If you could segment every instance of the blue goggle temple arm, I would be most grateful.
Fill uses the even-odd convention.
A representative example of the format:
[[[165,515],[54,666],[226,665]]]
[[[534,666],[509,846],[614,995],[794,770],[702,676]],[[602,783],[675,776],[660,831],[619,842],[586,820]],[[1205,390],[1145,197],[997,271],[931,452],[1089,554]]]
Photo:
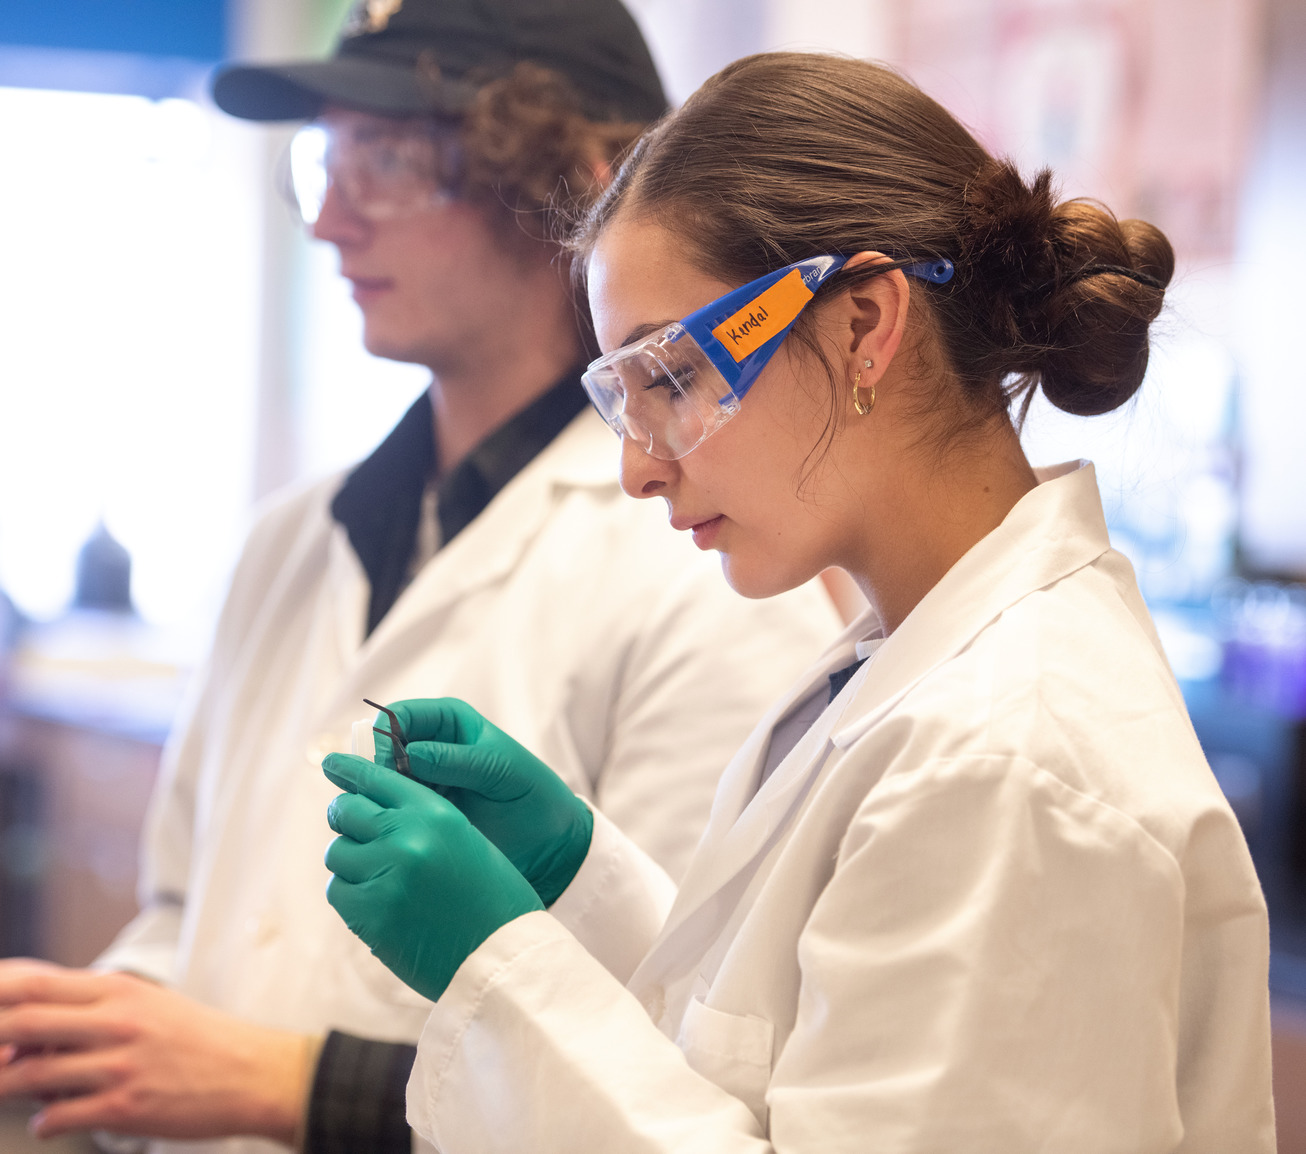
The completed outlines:
[[[743,397],[784,340],[807,301],[803,302],[781,327],[745,356],[737,360],[714,333],[728,318],[734,317],[768,291],[795,272],[799,273],[808,301],[821,285],[844,266],[849,258],[841,255],[825,255],[799,262],[774,271],[750,282],[686,317],[681,324],[728,384],[735,398]],[[876,273],[900,269],[907,275],[941,285],[951,280],[954,274],[953,261],[941,258],[927,261],[902,261],[876,266]],[[751,311],[744,319],[745,324],[757,317]]]

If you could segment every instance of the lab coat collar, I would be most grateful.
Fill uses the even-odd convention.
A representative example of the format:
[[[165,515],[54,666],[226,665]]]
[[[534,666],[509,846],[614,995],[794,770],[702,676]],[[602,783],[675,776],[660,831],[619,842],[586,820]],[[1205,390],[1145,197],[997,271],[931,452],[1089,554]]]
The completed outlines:
[[[1026,595],[1092,563],[1110,547],[1092,465],[1085,461],[1036,471],[1040,484],[1016,504],[1001,525],[964,555],[845,686],[834,707],[820,717],[759,790],[757,783],[773,729],[787,711],[835,672],[866,651],[863,642],[879,636],[879,622],[872,610],[855,620],[794,688],[775,704],[726,769],[701,845],[713,848],[692,860],[661,940],[677,939],[675,948],[656,948],[640,971],[639,980],[648,979],[686,950],[682,935],[691,934],[712,940],[752,875],[746,871],[785,831],[833,753],[848,747],[878,722],[915,683],[961,650],[993,620]]]
[[[773,731],[783,718],[812,692],[814,686],[828,685],[830,675],[845,668],[859,657],[857,650],[861,639],[878,632],[878,619],[873,610],[868,610],[845,628],[824,653],[770,708],[732,759],[723,775],[714,798],[707,827],[703,839],[716,841],[728,838],[740,815],[756,797],[768,805],[772,814],[781,815],[781,799],[772,795],[762,800],[761,793],[775,794],[778,788],[772,785],[778,774],[773,774],[761,792],[757,789],[762,767],[766,760]],[[806,739],[800,741],[785,761],[794,761]]]
[[[1111,548],[1092,463],[1077,461],[1035,471],[1040,483],[1017,503],[999,526],[970,549],[929,592],[885,642],[875,661],[870,662],[856,698],[855,720],[834,731],[834,746],[846,749],[874,726],[912,686],[941,664],[958,653],[1003,612],[1026,596],[1094,562]]]
[[[331,504],[332,515],[344,527],[369,580],[370,592],[366,632],[370,634],[393,606],[406,585],[416,541],[424,493],[438,466],[434,414],[429,390],[424,390],[386,439],[345,478]],[[476,519],[497,493],[542,452],[588,403],[576,369],[492,431],[436,483],[440,537],[447,543]]]
[[[577,488],[610,489],[614,500],[622,499],[617,482],[617,441],[595,411],[587,407],[532,461],[498,493],[471,525],[436,553],[411,582],[360,649],[351,672],[328,716],[333,716],[337,709],[348,709],[351,719],[357,712],[358,687],[367,688],[374,671],[391,668],[407,652],[414,659],[429,642],[431,624],[462,599],[510,573],[546,523],[553,508],[566,492]],[[343,592],[351,613],[355,602],[349,590]]]
[[[611,489],[614,499],[623,499],[618,490],[616,445],[611,433],[593,409],[587,406],[547,447],[495,496],[472,525],[441,548],[411,583],[412,598],[402,594],[391,615],[377,630],[378,640],[410,625],[413,606],[425,615],[510,572],[542,528],[560,497],[573,488]]]
[[[542,475],[549,478],[555,487],[569,488],[611,489],[615,497],[619,492],[618,470],[622,444],[592,406],[587,404],[584,409],[537,460]]]

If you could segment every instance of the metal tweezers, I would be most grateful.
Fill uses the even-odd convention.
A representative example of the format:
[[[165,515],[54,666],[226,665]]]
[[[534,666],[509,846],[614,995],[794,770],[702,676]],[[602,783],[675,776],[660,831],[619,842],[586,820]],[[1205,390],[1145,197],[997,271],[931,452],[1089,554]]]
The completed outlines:
[[[410,762],[406,749],[406,740],[396,714],[388,708],[368,699],[363,699],[364,703],[385,714],[392,728],[388,731],[373,725],[373,732],[388,737],[391,741],[396,770],[406,776],[411,777]]]

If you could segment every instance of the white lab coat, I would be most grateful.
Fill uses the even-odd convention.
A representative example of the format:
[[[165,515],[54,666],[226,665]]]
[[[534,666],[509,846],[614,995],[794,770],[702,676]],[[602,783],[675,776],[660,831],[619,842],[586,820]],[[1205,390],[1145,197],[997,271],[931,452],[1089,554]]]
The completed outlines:
[[[553,910],[509,922],[465,962],[427,1020],[408,1092],[410,1123],[444,1152],[706,1152],[1050,1154],[1270,1154],[1275,1149],[1269,1056],[1267,915],[1242,835],[1204,760],[1127,562],[1110,549],[1091,466],[1041,483],[927,595],[758,790],[771,727],[831,671],[846,665],[875,622],[856,623],[802,683],[773,708],[725,772],[707,831],[659,936],[630,976],[660,914],[657,885],[641,896],[629,844],[601,819],[583,870]]]
[[[588,408],[422,569],[374,633],[363,641],[368,582],[344,532],[328,511],[340,478],[319,483],[269,510],[251,534],[236,573],[194,708],[172,742],[147,824],[140,914],[98,964],[154,975],[208,1004],[269,1026],[312,1032],[333,1028],[388,1041],[415,1042],[430,1005],[391,975],[347,929],[325,900],[326,806],[337,792],[319,765],[327,751],[349,749],[351,723],[374,712],[361,701],[451,695],[464,698],[541,757],[671,871],[681,871],[704,826],[719,773],[765,706],[841,628],[827,595],[816,585],[772,601],[745,601],[726,586],[717,559],[668,529],[663,502],[633,502],[620,492],[615,476],[618,443]],[[280,1147],[247,1139],[178,1150],[269,1151]]]

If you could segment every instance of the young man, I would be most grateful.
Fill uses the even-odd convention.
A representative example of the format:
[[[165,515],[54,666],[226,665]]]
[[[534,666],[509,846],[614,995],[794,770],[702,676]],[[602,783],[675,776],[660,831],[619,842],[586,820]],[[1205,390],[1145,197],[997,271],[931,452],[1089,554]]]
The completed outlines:
[[[729,591],[714,559],[668,531],[660,513],[619,493],[616,440],[586,404],[577,380],[588,355],[562,254],[550,240],[553,201],[598,188],[619,152],[665,105],[645,44],[618,0],[372,0],[357,7],[332,60],[222,70],[213,88],[220,107],[248,119],[314,119],[316,127],[296,145],[300,196],[317,236],[338,248],[373,354],[429,366],[432,384],[376,452],[354,470],[283,497],[258,522],[243,553],[194,705],[172,742],[148,825],[140,913],[93,974],[22,963],[0,964],[0,1043],[20,1043],[22,1057],[0,1070],[0,1092],[53,1098],[34,1123],[42,1135],[83,1127],[169,1139],[226,1139],[207,1149],[251,1153],[299,1143],[309,1152],[409,1150],[403,1090],[428,1004],[401,984],[342,925],[324,900],[325,807],[334,793],[317,766],[327,751],[349,748],[351,723],[371,713],[361,699],[460,696],[532,748],[677,876],[702,829],[718,775],[755,720],[833,634],[838,621],[819,587],[767,602],[747,602]]]

